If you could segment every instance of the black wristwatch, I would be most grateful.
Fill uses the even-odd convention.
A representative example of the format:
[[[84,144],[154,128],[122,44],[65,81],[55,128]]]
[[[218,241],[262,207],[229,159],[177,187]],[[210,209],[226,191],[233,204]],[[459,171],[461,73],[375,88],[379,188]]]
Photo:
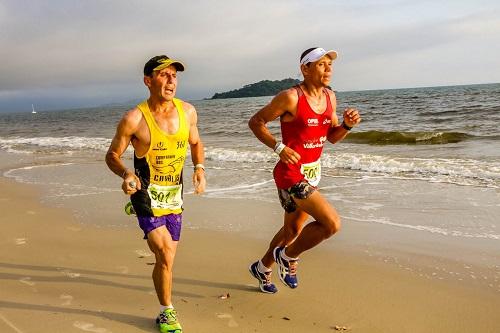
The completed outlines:
[[[343,121],[341,124],[341,125],[345,130],[349,131],[353,128],[349,126]]]

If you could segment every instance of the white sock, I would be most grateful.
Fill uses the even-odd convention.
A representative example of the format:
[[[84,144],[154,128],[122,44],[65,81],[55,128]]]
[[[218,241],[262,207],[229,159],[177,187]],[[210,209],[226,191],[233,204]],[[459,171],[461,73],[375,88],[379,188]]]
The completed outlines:
[[[162,312],[166,310],[167,309],[174,309],[173,305],[171,304],[166,306],[164,305],[160,305],[160,312]]]
[[[260,259],[258,262],[258,264],[257,268],[259,272],[264,273],[268,273],[272,271],[272,270],[264,265]]]
[[[287,261],[296,261],[300,258],[294,258],[287,256],[285,252],[286,252],[286,247],[281,253],[281,257]]]

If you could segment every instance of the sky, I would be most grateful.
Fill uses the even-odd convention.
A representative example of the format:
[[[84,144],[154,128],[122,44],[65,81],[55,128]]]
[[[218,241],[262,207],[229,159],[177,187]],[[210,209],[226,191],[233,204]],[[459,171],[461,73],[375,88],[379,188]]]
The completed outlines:
[[[306,48],[318,46],[339,51],[339,57],[334,63],[333,89],[343,91],[489,83],[500,82],[500,0],[422,0],[418,1],[396,0],[264,0],[175,1],[161,0],[0,0],[0,112],[31,110],[32,103],[40,110],[75,108],[125,102],[147,97],[148,92],[143,83],[143,65],[152,56],[163,54],[182,61],[186,66],[186,71],[179,74],[177,96],[186,100],[209,98],[215,93],[239,88],[244,85],[267,79],[300,78],[299,56]]]

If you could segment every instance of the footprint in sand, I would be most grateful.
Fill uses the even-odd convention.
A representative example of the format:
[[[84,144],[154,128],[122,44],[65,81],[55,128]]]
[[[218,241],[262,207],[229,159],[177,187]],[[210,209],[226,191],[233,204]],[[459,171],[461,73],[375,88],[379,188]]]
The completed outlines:
[[[19,283],[20,282],[27,285],[31,287],[32,291],[36,293],[38,292],[37,288],[35,287],[36,283],[32,281],[31,282],[31,277],[23,277],[19,279]]]
[[[80,329],[84,331],[98,333],[111,333],[111,331],[110,331],[105,328],[100,328],[95,326],[94,324],[85,322],[83,322],[77,321],[73,323],[73,326]]]
[[[26,244],[26,238],[16,238],[15,240],[15,244],[18,245],[22,245]]]
[[[139,255],[140,258],[144,257],[148,257],[152,256],[152,253],[141,249],[139,249],[134,252],[138,255]]]
[[[68,305],[71,305],[72,299],[73,301],[73,296],[65,294],[61,294],[63,295],[60,295],[60,299],[64,301],[64,302],[60,304],[64,306]]]
[[[31,277],[24,277],[18,280],[20,281],[20,282],[27,285],[32,286],[36,285],[34,284],[36,283],[31,281]]]
[[[129,268],[126,266],[117,266],[116,269],[122,274],[128,274],[129,272]]]
[[[228,326],[234,328],[239,326],[235,320],[233,318],[231,314],[225,313],[218,313],[216,314],[217,318],[222,319],[228,319]]]
[[[36,212],[34,211],[29,210],[25,212],[28,214],[31,215],[36,215]]]
[[[65,229],[75,232],[81,231],[81,228],[77,227],[70,226],[72,227],[68,227]]]

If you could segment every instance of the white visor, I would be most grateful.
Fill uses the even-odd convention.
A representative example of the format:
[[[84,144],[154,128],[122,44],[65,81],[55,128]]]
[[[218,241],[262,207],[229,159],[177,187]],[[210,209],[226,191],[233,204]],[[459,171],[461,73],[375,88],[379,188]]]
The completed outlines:
[[[332,50],[327,51],[322,48],[315,48],[308,53],[301,59],[300,64],[303,65],[308,63],[317,61],[326,55],[329,55],[332,60],[336,59],[338,55],[336,51]]]

